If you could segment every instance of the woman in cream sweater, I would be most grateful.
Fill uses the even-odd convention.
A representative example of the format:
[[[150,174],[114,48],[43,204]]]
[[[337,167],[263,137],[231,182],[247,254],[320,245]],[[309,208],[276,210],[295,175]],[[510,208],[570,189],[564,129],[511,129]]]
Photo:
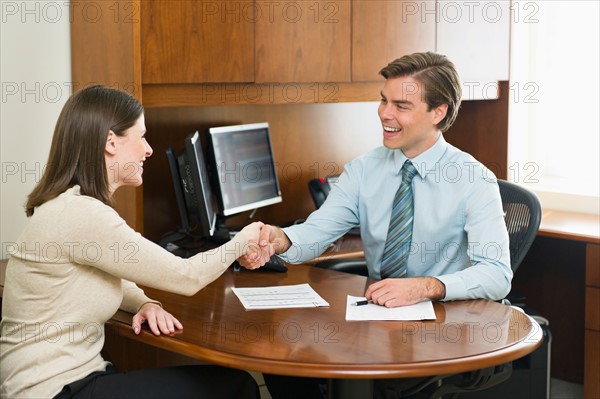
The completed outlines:
[[[245,372],[213,366],[188,366],[119,373],[100,355],[104,342],[104,324],[119,308],[135,314],[132,321],[133,333],[139,334],[141,325],[146,322],[153,334],[172,334],[184,328],[180,322],[147,296],[135,283],[184,295],[192,295],[220,276],[237,257],[245,254],[248,243],[258,238],[262,223],[250,224],[215,253],[198,255],[187,259],[177,257],[132,230],[111,206],[112,195],[120,186],[138,186],[142,183],[143,163],[153,152],[145,137],[146,131],[142,106],[128,93],[102,86],[92,86],[77,92],[66,103],[57,122],[44,175],[28,198],[26,211],[29,221],[17,244],[11,247],[3,298],[0,346],[0,395],[4,398],[102,398],[166,398],[226,398],[259,397],[255,381]]]

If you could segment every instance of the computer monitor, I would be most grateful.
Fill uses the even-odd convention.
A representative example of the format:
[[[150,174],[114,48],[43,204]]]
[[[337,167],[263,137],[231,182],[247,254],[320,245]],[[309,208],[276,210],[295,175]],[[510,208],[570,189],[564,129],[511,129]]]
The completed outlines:
[[[281,202],[282,198],[276,170],[268,123],[259,123],[216,127],[208,128],[208,152],[212,174],[212,179],[219,207],[219,211],[222,216],[230,216]]]
[[[178,156],[172,148],[167,148],[166,153],[169,164],[181,222],[181,226],[177,231],[162,239],[161,241],[174,243],[186,237],[206,238],[214,236],[216,226],[217,214],[213,206],[212,192],[201,146],[199,133],[196,132],[186,138],[184,152]]]

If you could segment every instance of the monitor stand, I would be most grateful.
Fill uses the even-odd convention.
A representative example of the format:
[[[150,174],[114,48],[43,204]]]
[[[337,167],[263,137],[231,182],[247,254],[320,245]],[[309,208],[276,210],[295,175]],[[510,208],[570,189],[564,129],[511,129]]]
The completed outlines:
[[[221,215],[217,215],[214,233],[210,240],[220,245],[225,243],[229,241],[231,237],[230,234],[230,230],[226,226],[225,221],[226,223],[226,217]]]

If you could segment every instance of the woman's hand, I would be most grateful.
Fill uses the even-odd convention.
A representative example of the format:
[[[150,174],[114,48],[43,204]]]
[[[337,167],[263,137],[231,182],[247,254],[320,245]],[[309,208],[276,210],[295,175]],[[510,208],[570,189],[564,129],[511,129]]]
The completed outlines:
[[[168,335],[172,335],[177,331],[181,331],[183,328],[182,324],[173,316],[156,303],[149,302],[142,305],[138,312],[133,316],[132,325],[134,332],[137,336],[141,331],[141,327],[143,323],[147,322],[149,327],[153,334],[158,335],[164,334]]]
[[[262,266],[276,253],[281,253],[287,251],[291,246],[289,239],[281,229],[275,226],[269,225],[263,225],[260,231],[260,235],[257,240],[250,245],[246,254],[238,258],[238,263],[242,266],[248,269],[255,269]]]
[[[247,241],[246,242],[245,253],[242,257],[250,255],[251,253],[253,258],[265,257],[264,261],[253,262],[252,264],[239,262],[244,268],[252,270],[256,269],[263,265],[273,253],[272,248],[267,247],[263,249],[259,244],[259,240],[263,233],[263,229],[267,227],[261,222],[254,222],[244,227],[239,234],[243,234]]]
[[[249,244],[252,243],[257,243],[259,239],[261,233],[261,229],[265,226],[263,222],[254,222],[244,226],[238,234],[243,234]]]

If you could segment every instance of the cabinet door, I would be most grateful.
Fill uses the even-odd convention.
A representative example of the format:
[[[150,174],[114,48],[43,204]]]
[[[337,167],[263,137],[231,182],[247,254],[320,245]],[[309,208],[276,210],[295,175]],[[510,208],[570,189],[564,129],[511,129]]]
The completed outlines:
[[[417,2],[400,0],[353,0],[352,5],[352,81],[375,81],[381,78],[378,74],[380,70],[390,62],[404,55],[416,52],[435,51],[435,40],[436,22],[435,15],[436,5],[434,0]]]
[[[350,82],[350,1],[346,0],[330,1],[288,1],[278,2],[258,0],[256,4],[256,82]]]
[[[139,1],[101,2],[90,0],[70,1],[71,31],[72,79],[74,92],[90,84],[102,84],[130,92],[139,100],[142,94],[139,68],[140,60],[139,48],[136,41],[136,33],[139,29]],[[114,195],[115,207],[120,216],[135,230],[143,233],[143,190],[141,186],[136,188],[132,187],[124,187],[116,191]]]
[[[252,82],[254,77],[254,2],[250,0],[239,0],[234,2],[199,0],[195,1],[185,0],[153,0],[141,2],[141,34],[142,80],[144,84],[153,83],[200,83],[223,82]]]
[[[447,55],[456,66],[463,83],[463,99],[494,99],[498,97],[497,81],[507,81],[509,77],[509,55],[510,1],[459,1],[438,1],[437,52]]]

